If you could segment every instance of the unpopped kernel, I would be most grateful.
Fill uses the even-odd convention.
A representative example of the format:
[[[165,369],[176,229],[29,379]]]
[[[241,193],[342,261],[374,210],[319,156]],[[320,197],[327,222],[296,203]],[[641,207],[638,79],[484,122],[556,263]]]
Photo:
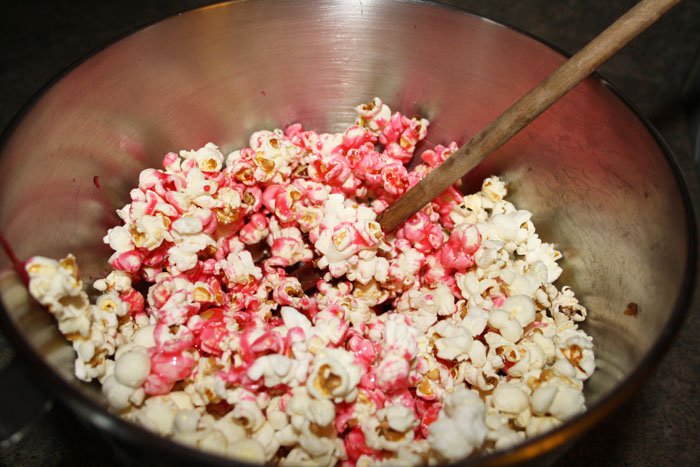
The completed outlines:
[[[499,177],[487,177],[478,193],[463,195],[453,186],[387,236],[377,221],[377,215],[458,148],[455,142],[420,153],[421,162],[410,172],[405,168],[430,125],[426,119],[394,113],[377,98],[356,108],[358,120],[341,134],[318,134],[295,123],[283,130],[253,132],[249,146],[224,155],[215,144],[164,156],[163,169],[144,169],[127,205],[117,211],[123,223],[109,230],[103,239],[114,251],[108,262],[114,270],[94,283],[98,295],[90,302],[72,255],[59,261],[35,256],[26,264],[32,295],[51,312],[76,351],[75,374],[83,381],[99,380],[111,409],[128,420],[172,439],[209,452],[255,463],[275,462],[284,465],[411,465],[438,464],[501,449],[547,431],[584,410],[583,383],[595,369],[592,340],[578,326],[587,313],[570,288],[553,285],[561,273],[558,250],[538,237],[529,211],[518,209],[506,200],[507,186]],[[311,260],[323,274],[314,292],[307,294],[290,270]]]

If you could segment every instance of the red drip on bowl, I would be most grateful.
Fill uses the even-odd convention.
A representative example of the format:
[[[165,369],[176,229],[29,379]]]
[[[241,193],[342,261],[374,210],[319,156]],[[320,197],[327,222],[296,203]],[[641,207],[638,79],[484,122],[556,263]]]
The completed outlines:
[[[4,250],[14,267],[19,276],[25,285],[28,286],[29,282],[29,278],[24,266],[25,266],[25,263],[19,260],[13,249],[2,232],[0,230],[0,244]]]

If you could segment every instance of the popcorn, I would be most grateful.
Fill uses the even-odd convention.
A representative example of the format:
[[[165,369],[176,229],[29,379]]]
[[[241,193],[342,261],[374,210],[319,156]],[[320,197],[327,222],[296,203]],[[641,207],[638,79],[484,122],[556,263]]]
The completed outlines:
[[[273,387],[281,385],[291,386],[298,382],[295,370],[298,364],[295,360],[289,358],[278,354],[260,356],[249,368],[247,372],[248,377],[252,380],[258,380],[262,378],[266,387]]]
[[[258,442],[252,439],[244,438],[236,441],[229,445],[227,453],[230,456],[239,460],[255,464],[262,464],[266,461],[267,457],[265,454],[264,447]]]
[[[391,116],[391,110],[379,98],[375,97],[371,103],[358,106],[355,109],[359,115],[356,124],[367,127],[372,132],[380,132],[387,124]]]
[[[143,384],[150,373],[151,362],[146,348],[136,345],[131,347],[127,351],[122,353],[117,357],[115,365],[114,374],[116,381],[130,388],[138,388]]]
[[[298,447],[293,449],[282,464],[294,465],[298,462],[314,465],[322,464],[324,465],[331,464],[341,456],[342,452],[335,440],[336,433],[332,428],[332,423],[335,417],[335,410],[334,405],[331,401],[324,399],[313,400],[304,387],[293,389],[292,397],[287,403],[287,412],[291,422],[288,429],[294,442],[298,443]]]
[[[435,340],[434,344],[437,351],[437,355],[441,358],[448,360],[462,361],[469,358],[469,352],[473,343],[473,339],[471,333],[465,328],[461,326],[456,326],[451,324],[447,321],[441,321],[433,328],[440,328],[435,330],[441,337]],[[445,323],[444,327],[439,325]]]
[[[414,432],[413,428],[417,426],[418,422],[412,409],[401,405],[391,405],[377,411],[376,417],[368,418],[362,426],[362,430],[364,435],[366,444],[371,448],[377,450],[397,451],[403,446],[410,444],[414,438]]]
[[[117,411],[121,411],[126,409],[132,405],[140,405],[140,402],[143,401],[144,394],[142,390],[136,399],[131,400],[135,392],[133,388],[120,383],[112,374],[103,380],[102,385],[102,391],[109,403],[110,407]]]
[[[136,423],[163,436],[167,436],[173,434],[173,424],[179,408],[172,394],[167,396],[159,396],[147,398],[144,403],[144,407],[130,415]]]
[[[494,407],[499,411],[506,414],[518,414],[529,407],[529,403],[528,398],[528,394],[518,385],[514,383],[505,383],[501,382],[494,390],[492,394],[493,402]]]
[[[74,256],[70,255],[59,262],[48,258],[34,257],[27,261],[25,268],[30,278],[29,288],[30,294],[42,304],[47,307],[49,311],[58,321],[59,330],[68,337],[78,335],[84,338],[88,337],[90,328],[90,316],[88,312],[89,302],[86,294],[83,290]]]
[[[584,410],[583,384],[596,367],[592,340],[577,325],[588,313],[570,288],[555,286],[561,253],[537,236],[531,214],[507,201],[506,181],[494,176],[484,180],[479,192],[463,195],[453,185],[392,233],[382,232],[376,216],[459,147],[453,142],[423,152],[411,172],[406,168],[430,123],[421,117],[408,118],[377,99],[357,107],[357,121],[340,134],[319,134],[294,124],[282,129],[255,131],[248,146],[224,155],[215,144],[163,156],[163,169],[144,169],[130,195],[131,202],[117,211],[121,224],[110,228],[102,240],[113,249],[110,272],[93,283],[94,297],[84,290],[74,256],[59,261],[35,256],[26,263],[31,294],[54,315],[75,352],[75,375],[84,381],[98,380],[110,408],[124,418],[171,439],[208,452],[258,464],[303,465],[435,465],[502,449],[543,433]],[[291,271],[299,263],[311,263],[323,273],[316,292],[305,292]]]
[[[439,460],[450,461],[458,460],[469,456],[475,449],[480,447],[486,436],[487,429],[484,421],[485,409],[484,403],[478,395],[462,386],[456,389],[453,393],[446,396],[444,400],[444,405],[437,420],[431,424],[427,440]]]
[[[330,399],[337,403],[344,402],[352,402],[357,395],[357,385],[360,379],[360,368],[354,364],[354,357],[351,353],[338,348],[327,348],[316,356],[311,372],[307,380],[306,387],[310,394],[319,399]]]
[[[180,151],[180,155],[184,160],[193,159],[197,164],[200,171],[205,172],[216,172],[222,170],[224,156],[222,155],[217,146],[211,143],[207,143],[205,146],[195,151]]]
[[[500,334],[507,340],[512,343],[518,342],[523,334],[523,329],[521,323],[516,318],[514,314],[502,309],[494,309],[490,314],[489,320],[488,322],[490,326],[499,331]]]

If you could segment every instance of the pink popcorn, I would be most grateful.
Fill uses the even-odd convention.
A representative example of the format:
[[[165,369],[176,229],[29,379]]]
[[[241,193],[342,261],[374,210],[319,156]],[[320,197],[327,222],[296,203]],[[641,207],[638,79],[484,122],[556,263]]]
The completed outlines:
[[[120,293],[120,297],[123,302],[127,304],[129,312],[130,313],[134,314],[142,312],[144,310],[145,302],[143,295],[134,289],[132,288],[125,292]]]
[[[229,177],[236,181],[248,186],[253,186],[258,182],[254,176],[256,168],[253,157],[255,153],[252,149],[247,148],[243,150],[232,153],[228,156],[225,172]]]
[[[356,149],[367,143],[372,143],[376,142],[376,137],[372,133],[357,125],[353,125],[346,130],[343,136],[342,145],[344,150]]]
[[[465,271],[474,264],[473,254],[478,248],[481,242],[481,237],[476,226],[471,224],[461,224],[455,227],[447,241],[440,251],[440,257],[442,264],[448,268],[461,271]]]
[[[449,146],[438,145],[433,149],[429,149],[425,151],[421,154],[421,159],[425,162],[431,167],[435,167],[444,161],[448,157],[458,149],[457,143],[452,142]]]
[[[250,217],[250,221],[242,227],[239,232],[239,238],[245,245],[252,245],[260,242],[268,235],[269,231],[267,227],[268,221],[264,215],[260,213],[255,213]]]
[[[201,315],[204,318],[204,322],[195,334],[196,338],[194,345],[203,351],[215,355],[221,355],[223,351],[220,346],[221,342],[228,333],[225,321],[224,311],[219,308],[209,308],[206,312]]]
[[[440,247],[445,239],[441,228],[433,223],[424,209],[411,217],[397,230],[396,234],[397,238],[407,240],[413,248],[423,253],[427,253]]]
[[[135,250],[132,250],[117,254],[110,259],[110,264],[114,269],[132,274],[137,273],[142,264],[143,259],[143,255],[139,252]]]
[[[151,360],[151,372],[144,382],[144,389],[148,395],[163,395],[169,393],[172,388],[177,381],[185,378],[191,374],[195,361],[193,357],[186,353],[180,352],[149,351]]]

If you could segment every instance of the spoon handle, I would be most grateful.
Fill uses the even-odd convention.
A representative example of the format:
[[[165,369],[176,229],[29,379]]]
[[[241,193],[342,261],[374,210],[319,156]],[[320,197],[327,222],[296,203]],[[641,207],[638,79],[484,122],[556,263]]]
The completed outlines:
[[[484,159],[517,133],[590,74],[599,66],[679,2],[681,0],[642,0],[596,37],[582,49],[531,90],[469,141],[461,147],[387,208],[377,219],[386,233],[393,231],[409,217],[421,209],[475,167]]]

